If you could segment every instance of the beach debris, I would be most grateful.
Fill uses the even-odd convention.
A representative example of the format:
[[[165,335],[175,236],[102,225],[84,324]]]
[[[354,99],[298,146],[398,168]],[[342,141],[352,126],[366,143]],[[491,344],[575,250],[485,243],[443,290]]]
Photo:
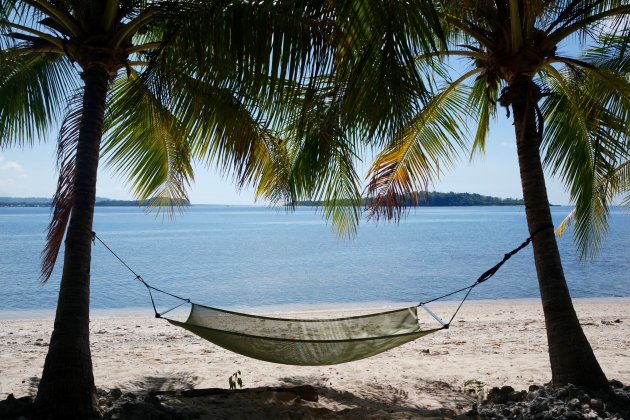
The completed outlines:
[[[243,383],[240,370],[238,370],[232,374],[228,379],[229,385],[229,390],[233,390],[237,389],[237,384],[239,388],[243,388]]]
[[[613,380],[609,382],[611,387],[610,391],[595,390],[569,385],[562,387],[531,385],[528,391],[515,391],[510,385],[499,388],[495,387],[490,390],[486,399],[479,404],[474,404],[471,410],[466,414],[471,417],[492,419],[515,418],[556,419],[608,419],[615,420],[630,419],[630,387],[623,385],[619,380]]]
[[[475,379],[471,379],[464,382],[464,387],[469,395],[473,396],[479,400],[483,400],[484,398],[485,383],[479,380]],[[495,394],[491,397],[495,399]],[[493,388],[494,390],[499,388]],[[491,398],[490,395],[488,398]]]

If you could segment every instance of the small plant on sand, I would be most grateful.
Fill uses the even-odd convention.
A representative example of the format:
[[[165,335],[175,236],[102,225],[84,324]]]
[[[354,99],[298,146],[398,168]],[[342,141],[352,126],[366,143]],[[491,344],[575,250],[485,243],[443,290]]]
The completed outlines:
[[[235,390],[237,387],[242,388],[243,386],[240,369],[231,375],[230,376],[228,380],[230,390]]]
[[[479,380],[475,379],[469,379],[464,382],[464,386],[466,393],[473,396],[480,401],[484,399],[485,395],[485,383]]]

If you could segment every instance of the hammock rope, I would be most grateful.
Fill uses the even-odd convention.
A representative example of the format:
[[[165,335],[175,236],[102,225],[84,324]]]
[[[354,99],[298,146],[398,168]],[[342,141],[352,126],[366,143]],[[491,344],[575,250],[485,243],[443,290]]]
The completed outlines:
[[[448,329],[453,320],[472,291],[475,287],[491,278],[511,257],[519,252],[530,244],[537,234],[546,229],[553,229],[553,225],[544,225],[536,230],[520,245],[504,255],[503,259],[480,275],[474,283],[468,286],[446,294],[426,301],[420,302],[418,306],[424,307],[424,305],[467,290],[467,292],[448,322],[446,323],[444,328]]]
[[[553,229],[553,225],[549,224],[540,227],[530,234],[528,238],[517,247],[505,254],[502,260],[489,269],[482,273],[473,284],[437,297],[424,301],[418,303],[417,307],[421,307],[425,310],[442,325],[442,329],[448,329],[454,319],[474,288],[494,276],[499,269],[513,256],[529,245],[533,240],[537,234],[547,229]],[[94,244],[97,240],[126,268],[135,276],[135,279],[141,283],[147,288],[154,311],[155,318],[162,318],[162,316],[178,308],[187,303],[192,303],[190,299],[181,297],[150,285],[117,254],[92,230],[92,240]],[[426,306],[429,303],[454,295],[466,290],[466,293],[448,322],[446,323]],[[182,301],[183,302],[171,308],[161,312],[158,311],[155,302],[152,291],[156,291]]]
[[[252,315],[199,305],[190,300],[152,286],[137,273],[99,237],[92,231],[93,242],[98,241],[147,288],[156,318],[161,318],[167,313],[187,303],[192,304],[188,318],[185,322],[164,317],[169,323],[187,330],[198,336],[230,351],[268,362],[292,365],[313,366],[330,365],[354,361],[373,356],[442,329],[447,329],[474,288],[494,275],[506,261],[528,245],[538,233],[554,226],[543,226],[532,233],[521,245],[504,255],[503,259],[485,272],[471,285],[410,307],[365,315],[328,319],[289,319]],[[465,291],[466,294],[447,323],[429,309],[426,304]],[[159,313],[152,292],[158,292],[183,301],[178,305]],[[424,329],[420,324],[417,311],[418,306],[422,308],[440,324],[440,328]]]
[[[136,272],[118,255],[92,230],[92,240],[93,244],[97,240],[125,267],[134,275],[136,280],[143,284],[147,288],[154,311],[155,315],[155,318],[161,318],[163,315],[176,309],[187,303],[191,303],[190,299],[181,297],[150,285]],[[183,302],[178,305],[160,313],[157,309],[153,295],[152,290],[159,292],[180,300]]]

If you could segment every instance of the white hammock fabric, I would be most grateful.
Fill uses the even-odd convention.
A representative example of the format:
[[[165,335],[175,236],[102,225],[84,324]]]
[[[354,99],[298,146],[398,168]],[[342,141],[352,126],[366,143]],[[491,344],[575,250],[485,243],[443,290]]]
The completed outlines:
[[[375,355],[406,343],[443,328],[422,330],[418,322],[417,307],[412,307],[366,315],[343,318],[316,320],[290,319],[257,316],[192,304],[190,315],[185,322],[167,319],[172,324],[183,328],[217,345],[233,352],[260,360],[281,364],[311,366],[337,364],[358,360]]]

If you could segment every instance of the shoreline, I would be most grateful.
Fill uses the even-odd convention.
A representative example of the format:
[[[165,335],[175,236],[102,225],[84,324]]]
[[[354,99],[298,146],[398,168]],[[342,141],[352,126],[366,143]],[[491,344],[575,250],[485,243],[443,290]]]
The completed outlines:
[[[487,389],[496,386],[510,385],[517,389],[527,389],[529,385],[547,383],[551,377],[541,302],[537,300],[513,300],[475,301],[467,301],[449,329],[440,331],[373,357],[339,365],[314,367],[278,365],[251,359],[229,352],[162,320],[153,319],[150,309],[145,316],[92,317],[90,324],[92,353],[96,385],[101,388],[119,388],[125,392],[145,392],[152,389],[227,388],[229,376],[240,369],[246,387],[257,387],[307,384],[341,393],[349,393],[364,399],[377,398],[402,398],[405,404],[428,408],[443,407],[454,394],[434,384],[447,383],[451,390],[462,389],[465,381],[476,380],[484,383]],[[11,393],[20,396],[34,393],[42,370],[53,325],[52,318],[24,320],[0,320],[0,399]],[[574,299],[578,317],[601,365],[609,379],[616,379],[626,384],[630,383],[630,298]],[[309,318],[350,316],[387,308],[364,305],[343,305],[343,311],[331,311],[329,307],[292,312],[293,316]],[[458,302],[445,302],[430,307],[447,320]],[[435,320],[420,310],[421,325],[435,325]],[[447,393],[438,395],[440,389]]]
[[[418,302],[408,301],[372,301],[370,302],[350,302],[306,304],[290,304],[251,306],[247,307],[239,305],[220,307],[222,309],[256,315],[273,315],[281,317],[291,317],[291,314],[302,314],[307,315],[311,314],[345,312],[354,313],[380,311],[416,306]],[[91,319],[128,318],[132,317],[147,318],[154,318],[152,307],[146,307],[114,308],[94,308],[90,310]],[[54,320],[55,309],[37,310],[27,309],[5,310],[0,309],[0,321],[31,321]],[[461,309],[465,312],[466,307],[471,305],[514,304],[540,304],[540,298],[488,299],[479,299],[469,298]],[[590,303],[614,303],[630,305],[630,296],[610,296],[606,297],[572,298],[573,302],[577,306]],[[444,300],[431,303],[429,307],[447,307],[459,304],[460,300]],[[189,313],[186,305],[181,310],[174,312],[179,316]]]
[[[149,307],[139,317],[137,312],[112,311],[94,311],[90,323],[90,338],[95,385],[102,390],[100,395],[117,388],[118,395],[135,395],[134,401],[143,401],[148,392],[211,388],[228,388],[228,378],[239,370],[245,388],[258,389],[216,398],[166,398],[161,401],[169,407],[204,413],[200,418],[310,418],[325,414],[350,418],[452,418],[467,411],[477,400],[479,390],[486,394],[492,387],[513,386],[517,391],[549,382],[551,375],[541,302],[537,299],[516,299],[512,300],[468,300],[449,329],[442,330],[369,358],[332,366],[291,366],[260,361],[229,352],[163,320],[153,318]],[[53,326],[52,318],[25,320],[0,319],[0,400],[12,393],[17,397],[35,396],[48,347],[48,342]],[[576,311],[597,358],[608,378],[630,384],[630,298],[574,299]],[[343,304],[292,307],[293,312],[282,311],[277,314],[297,318],[317,318],[350,316],[405,306],[403,302],[372,302],[368,304]],[[302,401],[287,393],[266,391],[267,387],[292,387],[311,385],[320,396],[318,402]],[[430,305],[432,310],[447,320],[459,303],[453,301]],[[422,327],[436,324],[429,314],[418,311]],[[270,307],[247,310],[273,316],[275,312]]]

